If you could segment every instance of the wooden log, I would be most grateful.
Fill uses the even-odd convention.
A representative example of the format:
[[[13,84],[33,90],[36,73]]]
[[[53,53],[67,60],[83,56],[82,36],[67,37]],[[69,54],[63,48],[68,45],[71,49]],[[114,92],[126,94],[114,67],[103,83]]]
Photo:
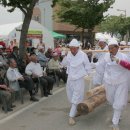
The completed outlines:
[[[103,85],[101,86],[99,86],[92,89],[86,92],[86,94],[87,98],[88,98],[96,94],[103,92],[105,93],[105,90]]]
[[[97,93],[93,93],[93,95],[86,99],[81,103],[78,104],[77,108],[78,114],[79,112],[82,116],[83,115],[87,114],[91,112],[98,106],[99,106],[106,101],[106,96],[105,91],[101,90],[103,91]],[[102,86],[101,87],[102,89]]]
[[[97,52],[95,53],[102,52],[109,52],[109,50],[82,50],[86,53],[91,52]],[[123,53],[124,52],[130,52],[130,50],[120,50],[118,51]]]
[[[88,49],[90,50],[84,49],[83,50],[81,49],[83,51],[86,53],[93,53],[96,52],[96,53],[100,52],[98,53],[103,52],[109,52],[109,50],[94,50]],[[119,50],[117,51],[124,53],[122,52],[126,53],[125,52],[127,53],[130,52],[130,50]],[[130,48],[130,46],[118,46],[121,48]],[[65,51],[69,52],[71,50],[68,48],[67,47]]]

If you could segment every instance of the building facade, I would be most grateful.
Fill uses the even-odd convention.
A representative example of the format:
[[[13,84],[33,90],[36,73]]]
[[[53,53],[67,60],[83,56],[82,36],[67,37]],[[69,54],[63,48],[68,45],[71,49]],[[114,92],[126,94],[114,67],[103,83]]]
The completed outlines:
[[[49,29],[49,30],[53,30],[53,22],[52,18],[53,14],[53,8],[51,7],[52,3],[52,0],[39,0],[39,1],[36,5],[34,9],[32,19],[39,22],[40,23],[45,27]]]

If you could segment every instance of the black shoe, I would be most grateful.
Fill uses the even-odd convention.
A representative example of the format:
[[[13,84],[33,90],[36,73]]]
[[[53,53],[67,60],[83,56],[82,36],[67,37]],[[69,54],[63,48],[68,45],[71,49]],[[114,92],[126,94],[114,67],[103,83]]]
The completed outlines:
[[[9,112],[14,110],[11,108],[7,108],[7,112],[8,110]],[[4,111],[4,107],[2,107],[3,112]]]
[[[54,95],[50,92],[46,93],[49,95]]]
[[[6,109],[9,111],[13,111],[13,109],[11,108]]]
[[[11,109],[12,108],[16,107],[16,105],[11,105]]]
[[[45,97],[48,97],[48,94],[44,94]]]
[[[37,98],[33,97],[32,98],[31,96],[30,101],[34,101],[35,102],[39,101]]]

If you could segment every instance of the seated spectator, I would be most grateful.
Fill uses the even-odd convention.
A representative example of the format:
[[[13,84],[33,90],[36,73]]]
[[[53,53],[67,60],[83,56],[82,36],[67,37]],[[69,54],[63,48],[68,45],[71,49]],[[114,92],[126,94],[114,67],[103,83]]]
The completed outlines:
[[[37,56],[38,58],[39,64],[40,62],[41,67],[43,67],[43,70],[45,68],[47,63],[49,59],[49,58],[46,57],[44,53],[45,50],[43,46],[39,46],[38,48],[39,52]]]
[[[0,45],[0,66],[5,67],[3,68],[7,68],[7,59],[6,58],[3,54],[3,47],[4,46]]]
[[[59,55],[55,52],[54,54],[53,52],[53,57],[48,63],[48,74],[54,74],[52,75],[56,74],[57,75],[59,79],[61,79],[66,83],[67,80],[66,75],[63,70],[63,66],[60,65],[59,59]]]
[[[59,56],[61,56],[62,49],[60,44],[57,44],[55,49],[53,50],[57,53],[58,53]]]
[[[8,48],[5,49],[6,56],[7,60],[8,58],[11,54],[11,50]]]
[[[24,60],[20,58],[19,53],[19,48],[16,46],[13,47],[13,51],[10,55],[9,58],[11,58],[15,60],[16,61],[19,72],[23,74],[25,71],[26,64]]]
[[[48,48],[45,54],[46,57],[50,59],[52,58],[52,49],[50,48]]]
[[[11,94],[13,91],[13,90],[5,85],[4,79],[2,75],[2,71],[0,71],[0,97],[2,101],[3,97],[6,102],[7,107],[7,111],[12,111],[13,109],[12,108],[16,106],[14,105],[12,105],[11,98]],[[3,111],[5,109],[3,105],[2,108]]]
[[[24,88],[28,90],[30,95],[30,100],[33,101],[38,101],[37,97],[36,99],[33,92],[34,86],[34,84],[32,80],[29,76],[24,76],[20,73],[16,67],[17,67],[17,64],[15,60],[13,59],[9,59],[9,69],[7,71],[7,80],[8,78],[10,88],[11,88],[15,91],[19,91],[20,88]]]
[[[44,96],[48,97],[47,96],[52,94],[51,92],[53,88],[54,81],[53,78],[50,77],[45,74],[43,74],[43,70],[40,64],[40,63],[37,62],[37,57],[35,53],[31,53],[33,54],[30,54],[30,58],[31,62],[26,66],[26,70],[25,71],[27,75],[31,75],[34,80],[39,79],[40,83],[43,87],[44,92]]]
[[[0,45],[4,48],[6,48],[6,43],[5,42],[0,40]]]
[[[9,49],[10,49],[12,53],[13,50],[14,45],[15,46],[13,41],[10,41]]]

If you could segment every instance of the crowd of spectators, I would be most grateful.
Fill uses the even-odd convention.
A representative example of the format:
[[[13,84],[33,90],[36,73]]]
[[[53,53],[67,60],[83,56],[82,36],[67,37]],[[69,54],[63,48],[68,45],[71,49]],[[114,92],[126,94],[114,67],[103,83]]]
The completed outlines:
[[[36,97],[37,92],[34,90],[36,90],[36,86],[35,84],[37,83],[42,87],[43,91],[43,95],[46,97],[53,94],[53,88],[56,78],[55,80],[55,75],[57,75],[60,81],[61,79],[65,84],[67,80],[66,68],[61,65],[62,60],[63,60],[66,55],[59,44],[55,49],[50,48],[52,47],[46,49],[44,45],[41,44],[36,48],[33,47],[30,49],[27,48],[26,52],[26,56],[25,59],[21,59],[19,53],[19,48],[11,43],[11,45],[10,49],[0,45],[0,101],[2,105],[2,109],[4,112],[5,108],[4,104],[6,101],[7,111],[12,111],[15,106],[13,103],[16,102],[12,100],[12,95],[17,93],[19,92],[21,88],[23,88],[29,92],[30,97],[30,101],[40,101]]]

